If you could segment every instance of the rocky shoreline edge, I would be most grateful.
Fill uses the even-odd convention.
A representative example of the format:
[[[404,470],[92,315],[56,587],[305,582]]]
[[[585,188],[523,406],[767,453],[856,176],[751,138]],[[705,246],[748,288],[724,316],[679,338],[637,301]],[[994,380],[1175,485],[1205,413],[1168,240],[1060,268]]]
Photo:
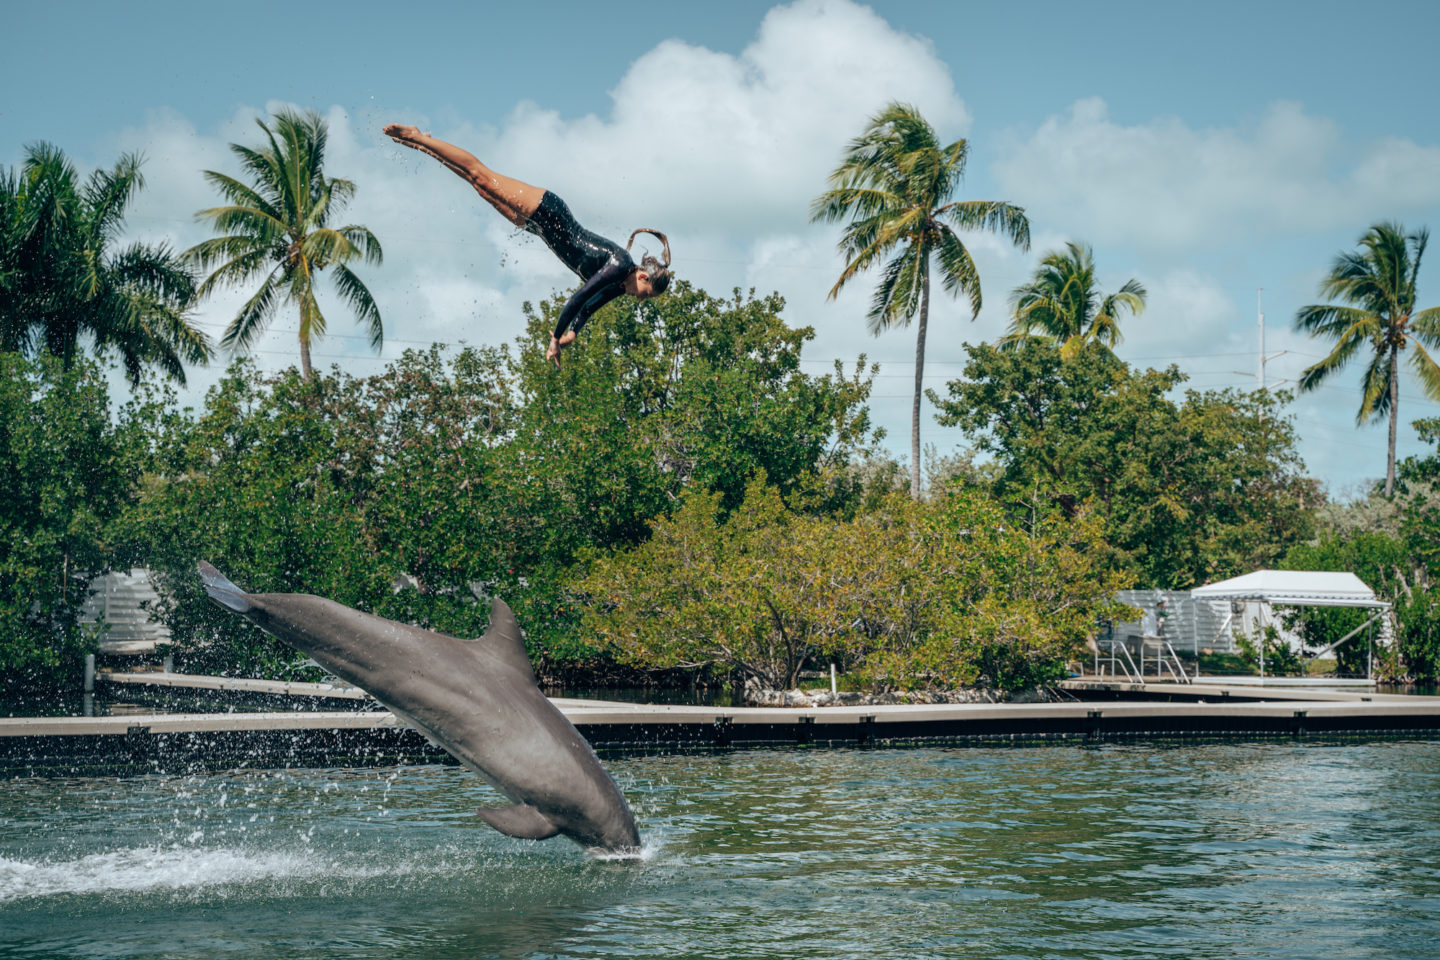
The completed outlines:
[[[764,687],[752,681],[745,684],[744,702],[751,706],[804,708],[839,706],[872,706],[906,704],[1023,703],[1041,703],[1066,701],[1072,698],[1051,687],[1039,686],[1011,692],[990,688],[964,688],[953,690],[894,691],[881,693],[833,692],[827,689],[802,690],[798,689],[781,690]]]

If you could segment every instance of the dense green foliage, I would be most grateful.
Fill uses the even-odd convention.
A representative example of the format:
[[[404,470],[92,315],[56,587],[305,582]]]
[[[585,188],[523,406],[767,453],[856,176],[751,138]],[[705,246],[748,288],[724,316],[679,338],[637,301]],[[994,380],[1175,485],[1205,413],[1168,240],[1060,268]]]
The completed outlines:
[[[1426,229],[1407,235],[1398,223],[1380,223],[1372,226],[1360,240],[1361,252],[1344,252],[1337,256],[1320,287],[1321,296],[1343,302],[1302,306],[1295,318],[1296,329],[1335,342],[1329,355],[1305,370],[1299,383],[1302,391],[1315,389],[1359,353],[1369,353],[1356,423],[1388,416],[1388,447],[1384,493],[1388,497],[1394,492],[1398,414],[1400,356],[1408,351],[1414,373],[1427,395],[1440,401],[1440,365],[1429,351],[1440,350],[1440,307],[1416,310],[1418,273],[1429,236]]]
[[[260,148],[230,144],[252,183],[248,184],[216,171],[205,171],[207,181],[220,192],[229,205],[199,211],[197,217],[209,221],[220,234],[190,249],[187,254],[200,268],[213,271],[200,287],[202,297],[218,286],[244,285],[260,280],[259,286],[227,328],[222,339],[224,346],[245,349],[262,333],[282,301],[298,308],[301,376],[311,378],[310,344],[325,334],[328,325],[317,298],[316,280],[323,271],[333,270],[335,288],[366,329],[372,346],[378,351],[383,341],[383,325],[378,308],[366,285],[347,265],[358,260],[377,265],[382,261],[382,247],[368,228],[360,225],[330,226],[331,220],[355,194],[354,182],[324,175],[324,159],[329,130],[318,113],[281,110],[275,114],[273,130],[264,120],[256,120],[266,140]]]
[[[611,644],[623,659],[650,665],[736,668],[770,688],[794,687],[802,669],[832,661],[880,686],[905,688],[983,683],[1010,690],[1058,679],[1102,619],[1123,613],[1114,593],[1128,584],[1122,574],[1100,570],[1100,528],[1087,517],[1051,517],[1027,527],[1008,520],[993,501],[972,491],[958,491],[920,503],[892,494],[879,508],[848,520],[808,515],[787,509],[778,492],[757,477],[739,508],[725,515],[716,495],[696,492],[675,515],[656,523],[653,537],[637,548],[597,560],[577,588],[587,602],[586,627],[595,637]]]
[[[982,293],[978,269],[957,231],[984,230],[1001,232],[1022,249],[1029,249],[1029,224],[1022,208],[1000,201],[951,201],[963,176],[970,148],[964,138],[942,147],[932,127],[913,106],[894,102],[873,118],[863,133],[848,144],[841,165],[828,177],[832,189],[813,200],[812,219],[829,222],[848,221],[839,246],[847,264],[829,294],[832,299],[856,275],[886,260],[867,318],[872,334],[917,320],[911,448],[911,496],[918,499],[921,489],[921,407],[925,348],[929,313],[932,259],[938,261],[942,285],[949,294],[967,296],[974,316],[982,309]]]
[[[69,366],[75,362],[82,340],[88,339],[97,355],[117,355],[131,383],[138,383],[144,369],[152,366],[183,385],[185,364],[206,363],[211,353],[208,338],[188,324],[188,312],[196,297],[194,279],[181,257],[164,245],[134,243],[116,250],[127,207],[144,185],[138,156],[124,155],[111,170],[96,170],[83,184],[62,151],[48,143],[29,147],[19,172],[0,170],[0,350],[34,357],[45,351]]]
[[[639,306],[613,305],[594,318],[563,371],[555,372],[542,356],[560,299],[531,312],[530,330],[517,355],[503,349],[467,349],[448,359],[440,350],[408,353],[380,376],[359,379],[336,372],[307,381],[292,371],[268,379],[240,361],[210,396],[203,414],[176,431],[131,520],[131,534],[178,602],[170,620],[185,654],[210,669],[275,671],[293,655],[202,598],[193,570],[196,559],[209,559],[248,590],[315,592],[372,612],[462,635],[483,631],[487,608],[478,596],[501,595],[517,609],[537,655],[572,660],[598,654],[579,631],[579,613],[564,586],[578,554],[635,545],[648,535],[648,521],[667,514],[693,486],[738,504],[750,474],[762,469],[787,491],[804,490],[823,504],[828,490],[817,478],[868,440],[868,374],[811,376],[798,372],[801,346],[811,333],[784,326],[779,298],[717,300],[680,283],[669,296]]]
[[[159,403],[146,391],[119,411],[113,422],[104,379],[96,365],[80,356],[68,366],[44,353],[33,362],[16,353],[0,353],[0,457],[4,480],[0,485],[0,679],[0,688],[44,685],[79,671],[83,654],[93,649],[94,638],[83,633],[76,620],[91,577],[105,569],[112,556],[111,534],[119,516],[133,501],[137,490],[132,479],[150,455],[148,439],[156,431]]]
[[[1000,471],[991,488],[999,499],[1025,510],[1036,499],[1048,500],[1069,511],[1089,501],[1102,522],[1113,566],[1130,572],[1142,588],[1181,589],[1271,565],[1291,545],[1311,537],[1311,513],[1321,498],[1315,483],[1304,476],[1292,423],[1280,413],[1284,395],[1188,391],[1179,404],[1168,397],[1185,379],[1178,369],[1134,371],[1107,351],[1086,349],[1067,358],[1054,342],[1033,340],[1011,351],[985,345],[973,346],[962,379],[951,382],[944,400],[932,393],[942,423],[961,426],[980,450],[993,455]]]

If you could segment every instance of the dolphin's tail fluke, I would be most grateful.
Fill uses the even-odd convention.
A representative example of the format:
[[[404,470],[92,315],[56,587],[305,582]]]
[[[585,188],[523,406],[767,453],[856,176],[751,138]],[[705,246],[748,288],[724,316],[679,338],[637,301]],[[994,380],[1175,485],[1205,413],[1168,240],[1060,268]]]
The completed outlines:
[[[231,610],[242,613],[250,610],[252,606],[243,590],[233,583],[208,562],[200,561],[198,566],[206,591],[210,597]]]

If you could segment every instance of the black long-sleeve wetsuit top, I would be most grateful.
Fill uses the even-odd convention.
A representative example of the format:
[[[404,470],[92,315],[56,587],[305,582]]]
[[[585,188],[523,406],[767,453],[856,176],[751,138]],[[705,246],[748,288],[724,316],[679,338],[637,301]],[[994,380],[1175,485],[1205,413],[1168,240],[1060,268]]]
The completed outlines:
[[[578,333],[594,312],[624,292],[624,281],[635,265],[628,252],[618,244],[580,226],[564,201],[548,190],[525,226],[526,230],[540,236],[561,261],[585,281],[562,308],[554,333],[558,340],[568,329]]]

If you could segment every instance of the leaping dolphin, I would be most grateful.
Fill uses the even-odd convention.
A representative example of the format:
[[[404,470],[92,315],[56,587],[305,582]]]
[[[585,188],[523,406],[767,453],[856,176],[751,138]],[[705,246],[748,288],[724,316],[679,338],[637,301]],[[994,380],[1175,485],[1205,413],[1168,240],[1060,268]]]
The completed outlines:
[[[198,569],[210,597],[311,658],[331,673],[363,689],[514,801],[510,807],[478,809],[478,816],[501,833],[517,838],[544,839],[561,833],[585,847],[610,853],[637,854],[641,845],[635,820],[620,790],[579,732],[539,690],[513,611],[499,599],[493,600],[490,626],[482,638],[467,641],[370,615],[321,597],[305,594],[247,594],[203,560]]]

